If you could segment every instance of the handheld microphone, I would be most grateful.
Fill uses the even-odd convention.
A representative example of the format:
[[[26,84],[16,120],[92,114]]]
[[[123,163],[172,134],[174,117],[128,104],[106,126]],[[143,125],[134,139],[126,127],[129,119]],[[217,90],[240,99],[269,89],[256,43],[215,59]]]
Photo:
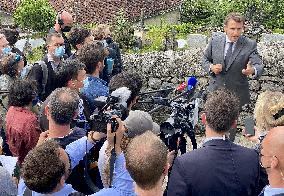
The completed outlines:
[[[176,91],[182,92],[187,86],[187,83],[186,82],[182,82],[176,89]]]
[[[191,77],[188,79],[187,86],[187,90],[189,91],[193,89],[196,85],[198,81],[197,80],[195,77]]]

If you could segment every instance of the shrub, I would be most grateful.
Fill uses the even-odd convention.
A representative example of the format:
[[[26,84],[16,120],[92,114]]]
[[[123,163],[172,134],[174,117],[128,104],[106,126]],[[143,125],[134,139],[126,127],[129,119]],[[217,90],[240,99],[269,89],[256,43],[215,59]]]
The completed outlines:
[[[56,17],[56,12],[50,5],[48,1],[49,0],[22,0],[13,15],[14,21],[19,26],[24,29],[28,29],[33,31],[44,32],[48,31],[53,25]]]
[[[114,36],[114,40],[119,43],[119,45],[122,50],[126,50],[130,49],[134,46],[135,40],[134,33],[134,29],[132,25],[126,17],[124,11],[122,10],[120,10],[117,15],[114,26],[114,32],[113,30]]]

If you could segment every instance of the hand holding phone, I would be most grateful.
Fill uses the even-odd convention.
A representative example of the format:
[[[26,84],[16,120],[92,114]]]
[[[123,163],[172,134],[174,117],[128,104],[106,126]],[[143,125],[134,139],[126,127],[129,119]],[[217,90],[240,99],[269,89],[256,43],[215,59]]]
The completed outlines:
[[[254,136],[255,134],[254,123],[254,119],[250,117],[247,117],[245,120],[244,125],[245,123],[245,132],[247,135]]]

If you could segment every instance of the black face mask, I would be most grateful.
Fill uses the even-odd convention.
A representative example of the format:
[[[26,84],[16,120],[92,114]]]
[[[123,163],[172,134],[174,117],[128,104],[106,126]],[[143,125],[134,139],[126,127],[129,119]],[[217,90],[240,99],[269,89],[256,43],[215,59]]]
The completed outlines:
[[[61,28],[61,31],[64,32],[69,32],[70,31],[72,27],[68,26],[63,27],[65,28]]]
[[[108,38],[105,38],[107,44],[109,44],[113,42],[112,38],[110,37],[106,37]]]

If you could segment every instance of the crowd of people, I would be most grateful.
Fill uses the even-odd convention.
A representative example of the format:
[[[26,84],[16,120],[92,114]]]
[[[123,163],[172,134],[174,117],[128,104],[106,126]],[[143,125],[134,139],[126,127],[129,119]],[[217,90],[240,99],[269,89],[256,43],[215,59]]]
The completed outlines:
[[[252,149],[233,143],[240,112],[243,106],[250,102],[248,76],[259,78],[264,70],[260,56],[258,55],[256,42],[243,36],[244,18],[238,13],[230,13],[224,20],[225,35],[212,37],[202,59],[201,65],[210,77],[209,90],[201,117],[201,121],[205,127],[205,138],[202,147],[179,156],[177,152],[168,150],[167,145],[159,138],[160,128],[148,112],[132,109],[138,100],[143,83],[141,77],[135,73],[129,73],[123,69],[119,45],[112,40],[109,25],[99,25],[93,30],[73,26],[73,19],[70,13],[63,11],[57,14],[55,25],[46,36],[46,54],[42,60],[29,66],[23,53],[14,46],[19,36],[16,30],[6,29],[0,30],[0,102],[1,138],[0,155],[17,157],[17,163],[12,176],[0,161],[0,196],[24,196],[50,195],[57,196],[82,195],[138,196],[167,195],[171,196],[184,195],[204,196],[211,195],[265,195],[284,195],[284,93],[266,91],[259,95],[254,112],[255,123],[255,135],[247,134],[244,129],[244,137],[257,145]],[[97,98],[110,97],[119,93],[123,94],[119,101],[123,114],[112,113],[112,106],[105,108],[100,105]],[[101,108],[105,109],[102,113]]]

